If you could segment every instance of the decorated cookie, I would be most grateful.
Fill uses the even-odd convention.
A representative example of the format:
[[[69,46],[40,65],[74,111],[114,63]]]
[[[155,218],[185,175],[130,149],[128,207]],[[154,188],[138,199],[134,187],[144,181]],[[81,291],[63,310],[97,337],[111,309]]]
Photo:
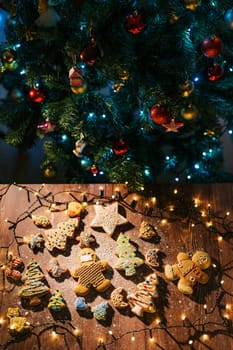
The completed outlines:
[[[74,233],[76,229],[79,225],[80,219],[78,218],[75,218],[71,219],[66,220],[68,221],[58,223],[57,228],[58,229],[62,231],[66,234],[68,238],[72,238],[74,237]]]
[[[177,288],[181,292],[189,295],[193,294],[194,289],[193,288],[196,283],[205,284],[207,283],[209,279],[208,274],[203,271],[210,267],[211,263],[211,259],[208,253],[203,251],[197,251],[190,259],[189,255],[183,252],[179,252],[177,256],[177,263],[172,265],[168,264],[165,267],[165,275],[167,279],[173,281],[178,280]]]
[[[95,237],[91,234],[87,232],[83,231],[79,234],[81,235],[75,239],[79,242],[80,248],[83,248],[90,247],[90,244],[94,242],[95,242]]]
[[[75,303],[75,309],[78,311],[82,311],[87,310],[89,306],[88,305],[86,302],[84,297],[77,297]]]
[[[32,215],[31,217],[34,224],[38,227],[47,228],[51,227],[51,223],[49,219],[45,216],[43,215],[35,216],[37,215]]]
[[[48,273],[54,278],[59,278],[63,276],[63,275],[67,273],[68,269],[69,268],[62,268],[59,264],[58,260],[54,258],[50,260],[47,269]]]
[[[56,312],[57,312],[61,311],[67,307],[66,303],[63,297],[61,292],[58,290],[57,290],[53,292],[51,298],[50,296],[48,307],[51,311]]]
[[[131,311],[135,314],[140,317],[143,317],[143,312],[152,313],[156,312],[156,309],[153,298],[157,298],[158,297],[158,293],[157,289],[158,281],[157,275],[154,273],[146,277],[145,281],[140,283],[137,285],[137,289],[134,293],[128,294],[127,298],[129,302],[131,309]]]
[[[38,249],[42,249],[44,248],[44,244],[45,242],[44,237],[42,233],[35,233],[37,234],[33,234],[29,237],[27,237],[26,236],[25,241],[28,245],[30,249],[34,250]]]
[[[130,243],[129,237],[122,233],[120,233],[117,240],[117,244],[116,253],[119,258],[115,266],[116,271],[117,270],[124,270],[126,276],[132,276],[136,274],[136,268],[143,264],[144,260],[138,257],[136,257],[136,250],[135,246]]]
[[[10,334],[15,337],[20,336],[22,336],[29,332],[31,327],[30,324],[25,317],[20,316],[20,311],[18,307],[9,307],[7,311],[8,325],[8,329]]]
[[[102,205],[94,205],[96,214],[95,217],[91,223],[91,227],[96,228],[103,228],[104,231],[111,236],[114,232],[117,226],[127,223],[128,221],[127,219],[118,213],[118,204],[119,203],[115,202],[110,205],[106,206]]]
[[[108,267],[107,261],[101,260],[97,261],[96,253],[90,248],[83,248],[78,254],[78,259],[79,267],[73,270],[71,274],[74,279],[78,279],[78,282],[74,290],[77,296],[84,296],[88,294],[90,290],[91,286],[98,292],[103,292],[111,286],[111,281],[105,278],[102,271],[106,270]]]
[[[105,301],[100,304],[93,307],[91,309],[92,312],[94,317],[98,320],[105,320],[107,315],[108,303],[109,302]]]
[[[66,222],[62,222],[57,225],[57,228],[53,229],[45,230],[44,234],[46,238],[45,247],[50,251],[51,251],[56,248],[57,249],[64,251],[66,250],[67,243],[67,239],[69,238],[73,238],[74,236],[75,231],[78,226],[79,222],[76,218],[72,219],[68,219]]]
[[[145,255],[145,260],[148,265],[153,267],[157,267],[159,266],[158,257],[158,253],[159,249],[155,248],[152,248],[148,250]]]
[[[141,238],[145,240],[150,240],[152,237],[157,235],[157,231],[155,229],[152,225],[145,221],[142,221],[140,226],[139,233],[139,238]]]
[[[44,283],[45,277],[38,263],[35,259],[32,259],[27,266],[27,268],[22,277],[21,280],[24,284],[22,288],[18,293],[19,296],[24,299],[28,299],[29,301],[29,305],[32,306],[36,306],[40,304],[41,302],[41,297],[51,292],[48,286]]]
[[[71,201],[73,202],[69,202],[68,205],[67,213],[70,218],[79,217],[82,213],[83,212],[85,211],[86,206],[85,206],[81,203],[77,201]]]
[[[123,288],[121,287],[117,287],[119,288],[114,289],[110,296],[112,304],[117,308],[122,309],[127,307],[128,305],[128,303],[124,301]]]
[[[22,275],[22,271],[24,267],[24,264],[22,258],[11,254],[9,254],[5,270],[5,274],[7,278],[14,281],[18,281],[21,279]]]

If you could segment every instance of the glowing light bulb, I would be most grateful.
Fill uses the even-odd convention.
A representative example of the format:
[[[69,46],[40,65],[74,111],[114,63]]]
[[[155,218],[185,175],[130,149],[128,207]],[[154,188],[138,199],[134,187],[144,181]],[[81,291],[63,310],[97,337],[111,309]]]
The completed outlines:
[[[131,337],[131,341],[135,341],[135,336],[133,334]]]
[[[80,335],[80,330],[77,328],[75,328],[73,332],[74,336],[79,337]]]

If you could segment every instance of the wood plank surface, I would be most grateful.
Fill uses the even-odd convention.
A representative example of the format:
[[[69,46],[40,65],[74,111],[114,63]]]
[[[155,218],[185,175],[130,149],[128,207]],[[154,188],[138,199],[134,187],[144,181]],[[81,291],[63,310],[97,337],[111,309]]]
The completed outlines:
[[[36,185],[15,185],[0,185],[0,320],[0,349],[5,350],[71,350],[76,349],[90,350],[94,349],[121,350],[149,350],[153,349],[168,350],[233,350],[233,268],[232,249],[233,227],[233,184],[181,185],[158,185],[145,189],[138,193],[129,193],[125,185],[96,184],[92,185]],[[77,283],[69,274],[61,280],[53,279],[47,271],[48,263],[52,257],[57,257],[61,266],[66,266],[70,271],[78,267],[77,256],[81,249],[77,239],[68,239],[66,250],[49,252],[46,248],[36,251],[31,250],[27,244],[23,243],[31,234],[44,233],[46,229],[35,227],[30,215],[47,215],[54,229],[58,223],[68,220],[67,209],[68,202],[75,201],[87,201],[86,210],[76,234],[77,238],[83,230],[95,236],[96,242],[91,245],[100,260],[106,260],[110,267],[103,275],[111,280],[111,287],[103,293],[97,293],[93,288],[85,298],[89,306],[88,310],[80,312],[75,310],[76,296],[73,289]],[[23,259],[25,268],[32,258],[36,259],[41,267],[51,292],[60,290],[67,304],[67,310],[60,313],[51,313],[48,308],[48,296],[44,297],[41,306],[31,307],[18,296],[19,291],[23,286],[22,282],[14,283],[6,278],[4,269],[9,252],[19,256]],[[198,249],[210,253],[212,264],[208,270],[209,282],[205,285],[196,284],[192,296],[182,294],[177,288],[177,282],[168,281],[164,274],[164,265],[175,264],[178,251],[194,254]],[[144,313],[143,317],[138,317],[128,308],[121,310],[115,308],[110,299],[111,292],[118,287],[122,287],[128,295],[136,290],[136,285],[152,272],[156,272],[159,279],[158,291],[159,297],[155,299],[156,313]],[[145,264],[138,268],[135,276],[129,277],[114,268],[118,260],[116,253],[116,240],[122,231],[138,249],[136,255],[143,258],[150,247],[159,249],[159,266],[155,269]],[[90,225],[95,216],[95,204],[106,206],[118,202],[119,213],[128,220],[127,224],[117,226],[112,236],[104,232],[103,228],[94,228]],[[8,328],[7,311],[8,307],[18,307],[22,316],[26,317],[31,326],[31,332],[23,338],[9,335]],[[157,228],[158,236],[150,241],[139,238],[139,228],[143,219]],[[90,308],[108,300],[109,305],[106,320],[99,321],[94,318]]]

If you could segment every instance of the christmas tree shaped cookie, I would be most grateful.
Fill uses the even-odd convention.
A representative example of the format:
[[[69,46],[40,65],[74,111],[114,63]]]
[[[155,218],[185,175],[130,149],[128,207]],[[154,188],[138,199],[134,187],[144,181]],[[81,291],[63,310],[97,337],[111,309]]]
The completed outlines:
[[[79,220],[75,218],[71,218],[67,220],[67,221],[59,223],[55,229],[50,229],[45,231],[44,234],[46,238],[45,247],[50,251],[51,251],[56,248],[57,249],[65,251],[67,243],[67,239],[69,238],[73,238],[75,230],[78,226],[79,222]]]
[[[131,309],[131,311],[135,314],[140,317],[142,317],[144,312],[150,313],[154,313],[156,310],[153,299],[158,297],[158,293],[157,289],[158,281],[157,275],[154,273],[146,277],[145,281],[142,282],[137,285],[137,289],[135,292],[128,295],[127,298],[129,302]]]
[[[119,258],[116,265],[115,264],[115,269],[120,270],[124,270],[126,276],[132,276],[136,274],[136,268],[143,264],[144,260],[138,257],[136,257],[136,247],[132,244],[130,243],[130,239],[125,234],[121,233],[120,234],[117,240],[117,244],[116,253]]]
[[[61,292],[58,290],[57,290],[53,292],[51,298],[50,296],[48,307],[51,311],[56,312],[57,312],[61,311],[67,307],[66,303],[63,297]]]
[[[29,305],[31,306],[35,306],[40,304],[41,302],[41,297],[49,293],[50,292],[50,288],[44,283],[45,277],[37,261],[33,259],[32,259],[28,265],[26,270],[21,279],[21,280],[24,284],[24,285],[18,294],[21,298],[25,299],[29,299]]]

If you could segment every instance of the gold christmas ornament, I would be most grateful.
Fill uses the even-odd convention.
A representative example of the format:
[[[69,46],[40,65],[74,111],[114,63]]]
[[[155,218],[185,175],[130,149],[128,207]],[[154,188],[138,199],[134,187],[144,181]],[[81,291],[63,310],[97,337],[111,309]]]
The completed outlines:
[[[179,85],[179,89],[181,93],[182,97],[189,97],[191,95],[194,90],[194,83],[192,81],[186,80],[183,84]]]
[[[191,104],[186,107],[182,108],[181,113],[182,117],[186,120],[192,120],[196,118],[198,114],[198,109],[193,105]]]
[[[201,5],[201,0],[184,0],[184,7],[189,10],[195,11],[197,8],[197,7]]]
[[[14,61],[10,63],[5,63],[5,68],[10,71],[13,71],[17,69],[18,67],[18,63],[15,61]]]
[[[169,15],[169,20],[170,24],[175,24],[178,20],[179,18],[175,12],[176,11],[171,11]]]
[[[48,165],[45,169],[44,167],[43,174],[46,179],[54,179],[56,177],[57,173],[55,167],[51,165]]]
[[[7,64],[8,63],[13,63],[11,62],[15,61],[16,57],[17,56],[16,51],[11,48],[8,48],[4,50],[3,51],[1,55],[2,62]]]
[[[119,82],[114,84],[113,87],[114,92],[119,92],[120,90],[125,84],[129,77],[129,72],[128,74],[127,70],[123,70],[120,75],[120,80]]]

